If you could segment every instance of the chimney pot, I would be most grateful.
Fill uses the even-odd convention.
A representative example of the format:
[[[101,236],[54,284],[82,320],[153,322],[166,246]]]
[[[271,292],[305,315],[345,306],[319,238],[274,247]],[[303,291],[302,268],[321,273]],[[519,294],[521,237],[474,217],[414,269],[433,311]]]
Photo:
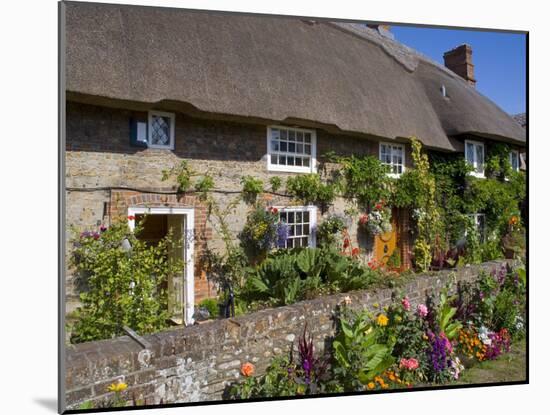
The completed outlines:
[[[474,66],[472,58],[472,49],[470,45],[464,44],[444,53],[444,62],[446,67],[466,80],[471,85],[475,87],[476,83],[474,76]]]

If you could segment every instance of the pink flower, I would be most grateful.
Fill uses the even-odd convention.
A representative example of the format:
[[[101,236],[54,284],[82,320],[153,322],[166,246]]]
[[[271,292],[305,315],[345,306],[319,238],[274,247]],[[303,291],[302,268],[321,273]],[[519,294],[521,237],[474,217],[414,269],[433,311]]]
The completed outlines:
[[[409,311],[411,306],[408,297],[404,297],[402,300],[402,304],[404,309],[407,311]]]
[[[428,310],[427,306],[423,304],[419,304],[417,307],[417,312],[419,316],[423,318],[427,316],[428,312]]]
[[[415,370],[419,367],[419,363],[417,359],[413,358],[405,359],[407,358],[402,358],[400,361],[400,368],[402,369],[411,370],[409,371]]]

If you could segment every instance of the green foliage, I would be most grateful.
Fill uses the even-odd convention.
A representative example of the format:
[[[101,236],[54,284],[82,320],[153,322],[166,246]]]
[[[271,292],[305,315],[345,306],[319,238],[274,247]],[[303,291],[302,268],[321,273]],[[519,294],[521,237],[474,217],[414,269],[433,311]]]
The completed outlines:
[[[393,346],[394,342],[381,341],[384,336],[384,329],[373,322],[370,313],[364,311],[345,318],[341,318],[338,333],[332,343],[334,358],[333,372],[337,382],[343,386],[344,390],[364,390],[366,384],[373,380],[375,376],[379,375],[394,363],[395,359],[392,355]]]
[[[339,187],[343,197],[352,202],[360,209],[366,211],[376,203],[382,200],[389,200],[391,193],[391,188],[392,180],[388,175],[388,167],[384,165],[375,157],[371,156],[359,157],[352,156],[350,157],[332,157],[332,160],[338,162],[340,165]]]
[[[274,176],[269,179],[269,180],[271,187],[272,192],[276,193],[282,186],[282,179],[278,176]]]
[[[214,187],[214,179],[209,174],[205,174],[205,175],[201,177],[196,181],[195,186],[195,190],[198,194],[199,199],[204,201],[207,197],[208,192],[212,191]]]
[[[328,292],[344,292],[368,287],[378,280],[378,273],[361,265],[358,261],[342,255],[337,251],[331,248],[298,248],[291,250],[285,250],[272,253],[258,266],[249,273],[245,285],[239,294],[240,297],[249,302],[258,302],[270,305],[286,305]]]
[[[199,309],[200,308],[204,308],[208,310],[210,317],[210,318],[214,319],[218,317],[219,313],[218,301],[214,298],[207,298],[203,300],[198,304]]]
[[[458,321],[453,320],[457,311],[457,308],[451,305],[455,300],[454,296],[449,297],[448,292],[449,288],[448,287],[440,292],[440,298],[436,313],[436,319],[439,330],[443,332],[449,340],[455,339],[463,325]]]
[[[325,211],[331,204],[336,196],[336,189],[334,184],[330,183],[324,183],[319,175],[319,174],[312,173],[310,174],[306,174],[294,176],[287,179],[286,186],[287,193],[296,200],[305,205],[315,204]]]
[[[241,183],[243,187],[242,191],[242,195],[243,199],[246,203],[252,204],[256,202],[258,196],[264,191],[263,186],[264,186],[263,181],[252,176],[245,176],[241,178]]]
[[[495,143],[488,147],[485,168],[485,173],[487,177],[490,177],[503,179],[509,176],[512,171],[512,167],[510,163],[510,147],[503,143]]]
[[[175,166],[168,170],[162,170],[162,181],[166,181],[171,177],[175,176],[177,184],[177,188],[179,192],[187,192],[191,187],[191,179],[195,174],[191,169],[188,164],[187,160],[182,160],[179,165]]]
[[[335,247],[340,241],[342,232],[346,229],[346,225],[345,220],[342,216],[333,214],[325,218],[317,228],[317,244],[321,247],[325,246],[330,247]]]
[[[399,249],[396,248],[392,253],[387,262],[386,265],[391,268],[396,269],[401,267],[401,255]]]
[[[83,233],[79,236],[75,235],[75,247],[72,260],[78,274],[84,279],[89,289],[81,294],[82,307],[78,310],[78,318],[72,330],[71,342],[81,342],[109,338],[123,334],[123,327],[127,326],[141,334],[157,331],[165,327],[168,316],[166,291],[163,287],[169,276],[183,272],[183,261],[169,259],[168,252],[179,242],[173,241],[170,234],[157,245],[149,245],[135,237],[142,229],[138,226],[132,233],[126,223],[116,223],[100,234]],[[131,250],[125,250],[122,245],[125,240],[129,242]]]

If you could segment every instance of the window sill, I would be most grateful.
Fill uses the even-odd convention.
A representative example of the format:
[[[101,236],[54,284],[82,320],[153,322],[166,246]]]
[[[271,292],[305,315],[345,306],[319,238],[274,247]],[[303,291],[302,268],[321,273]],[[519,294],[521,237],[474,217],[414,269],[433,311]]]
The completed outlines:
[[[298,173],[316,173],[316,168],[310,167],[285,166],[273,165],[269,164],[267,168],[268,172],[277,172]]]

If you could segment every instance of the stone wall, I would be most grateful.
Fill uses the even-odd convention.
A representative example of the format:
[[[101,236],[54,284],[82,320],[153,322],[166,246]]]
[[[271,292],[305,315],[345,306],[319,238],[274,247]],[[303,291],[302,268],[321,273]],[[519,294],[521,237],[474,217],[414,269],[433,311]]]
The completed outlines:
[[[130,147],[130,118],[145,119],[148,113],[124,109],[109,108],[73,102],[67,102],[67,145],[65,154],[67,198],[66,225],[66,240],[71,242],[73,226],[80,230],[95,229],[102,223],[108,223],[118,216],[126,217],[128,206],[179,206],[194,207],[198,213],[195,217],[195,229],[200,231],[195,248],[195,293],[197,301],[213,293],[197,260],[207,240],[210,248],[223,249],[222,239],[213,230],[212,224],[206,222],[203,206],[191,196],[187,196],[182,200],[172,195],[160,197],[156,192],[173,190],[173,183],[161,182],[162,170],[169,169],[184,159],[188,161],[191,168],[200,173],[209,172],[214,178],[218,192],[213,194],[223,208],[235,195],[227,192],[242,190],[241,176],[249,175],[262,179],[267,186],[270,177],[277,175],[284,177],[293,173],[268,172],[266,166],[266,125],[216,121],[194,118],[182,113],[176,113],[175,130],[175,150],[170,150]],[[378,155],[378,142],[364,138],[333,134],[317,129],[317,158],[330,150],[340,155]],[[67,269],[66,276],[67,312],[71,311],[79,305],[78,291],[71,270]],[[241,203],[228,221],[230,228],[235,235],[243,228],[247,206]],[[372,246],[372,240],[360,240],[355,229],[351,229],[351,236],[364,252],[369,253]],[[290,199],[284,196],[268,196],[273,198],[270,203],[283,206],[290,204]],[[328,213],[343,213],[346,206],[343,200],[337,200]],[[410,147],[408,144],[405,162],[411,167]],[[401,256],[406,259],[406,251]]]
[[[333,312],[347,294],[352,298],[352,307],[357,309],[369,307],[376,303],[383,305],[390,303],[392,293],[391,289],[361,291],[324,297],[288,306],[265,310],[229,319],[217,320],[198,325],[166,331],[144,337],[147,348],[127,336],[109,340],[86,343],[68,347],[66,355],[66,403],[69,408],[76,408],[83,402],[91,400],[97,403],[110,396],[105,392],[108,385],[122,378],[129,386],[126,396],[146,399],[147,404],[174,403],[219,400],[228,384],[240,378],[239,367],[246,362],[253,362],[259,375],[263,372],[273,356],[289,352],[289,348],[295,346],[306,324],[314,339],[317,353],[325,349],[325,343],[334,333]],[[506,261],[494,261],[479,265],[463,267],[457,270],[418,275],[404,286],[403,290],[409,297],[414,305],[424,301],[428,292],[438,293],[449,281],[473,281],[481,270],[491,271],[503,265]]]

